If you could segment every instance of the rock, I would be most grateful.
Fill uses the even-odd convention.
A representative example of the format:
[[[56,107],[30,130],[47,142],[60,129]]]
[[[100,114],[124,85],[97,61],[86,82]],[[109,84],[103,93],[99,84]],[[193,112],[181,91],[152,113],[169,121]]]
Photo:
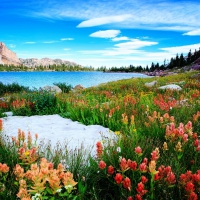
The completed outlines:
[[[83,90],[85,88],[83,86],[79,84],[80,85],[76,85],[74,88],[74,90]]]
[[[41,90],[54,93],[57,94],[62,93],[62,90],[57,86],[46,86],[42,88],[41,89]]]
[[[174,84],[170,84],[168,85],[162,86],[157,89],[159,89],[166,90],[164,89],[177,90],[182,90],[182,88],[178,85]]]
[[[16,54],[17,53],[15,53],[7,48],[5,44],[2,42],[0,42],[0,63],[5,64],[12,65],[10,64],[17,66],[21,64],[20,60],[19,59]]]
[[[7,117],[12,116],[13,116],[13,114],[10,110],[10,112],[4,112],[3,115],[4,113]]]
[[[157,81],[151,81],[153,82],[145,83],[145,86],[150,87],[152,87],[156,85],[157,83]]]

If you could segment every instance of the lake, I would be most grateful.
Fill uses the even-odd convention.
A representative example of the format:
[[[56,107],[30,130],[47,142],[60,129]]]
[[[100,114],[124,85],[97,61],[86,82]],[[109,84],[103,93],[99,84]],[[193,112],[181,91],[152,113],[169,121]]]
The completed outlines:
[[[114,73],[92,72],[0,72],[0,82],[4,83],[5,84],[17,83],[20,85],[27,86],[31,88],[35,88],[39,89],[40,87],[47,86],[47,85],[52,86],[54,82],[55,83],[62,83],[71,84],[73,87],[79,84],[80,84],[84,87],[88,87],[95,86],[102,83],[106,83],[112,81],[137,77],[147,77],[146,75],[135,73]]]

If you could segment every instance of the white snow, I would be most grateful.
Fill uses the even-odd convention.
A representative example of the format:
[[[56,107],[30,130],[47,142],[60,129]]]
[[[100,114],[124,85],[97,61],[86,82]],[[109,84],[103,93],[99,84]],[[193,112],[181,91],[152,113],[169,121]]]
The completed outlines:
[[[97,141],[102,141],[102,135],[109,138],[113,138],[115,137],[113,132],[109,131],[109,129],[98,125],[91,125],[87,126],[82,124],[78,122],[75,122],[70,119],[63,118],[58,115],[45,115],[41,116],[33,116],[29,117],[25,116],[10,116],[2,118],[3,122],[3,131],[6,135],[10,137],[14,136],[16,137],[18,133],[19,128],[27,134],[29,130],[33,137],[37,132],[38,136],[38,143],[43,140],[44,141],[50,141],[53,148],[57,142],[63,143],[65,140],[68,144],[69,150],[73,150],[75,148],[80,148],[82,144],[84,148],[92,148],[92,154],[94,154],[96,150],[96,145],[95,147]]]

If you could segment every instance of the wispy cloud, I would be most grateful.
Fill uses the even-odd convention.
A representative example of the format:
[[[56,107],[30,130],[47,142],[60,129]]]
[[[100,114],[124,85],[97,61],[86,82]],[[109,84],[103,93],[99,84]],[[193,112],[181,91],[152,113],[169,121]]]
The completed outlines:
[[[77,27],[79,28],[86,27],[90,27],[102,25],[106,24],[117,23],[122,22],[129,18],[131,18],[131,15],[129,14],[125,14],[127,15],[110,16],[104,17],[95,18],[84,21],[80,23]]]
[[[117,37],[110,39],[115,42],[126,40],[130,40],[128,37],[124,36],[120,37]]]
[[[199,49],[200,45],[200,43],[196,43],[198,44],[187,45],[181,46],[172,47],[162,48],[159,49],[173,54],[181,53],[185,54],[183,53],[188,53],[190,50],[190,48],[193,52],[196,48],[196,50]]]
[[[69,48],[65,48],[62,50],[66,51],[71,50]]]
[[[25,44],[35,44],[37,42],[33,42],[29,41],[31,42],[25,42]]]
[[[122,32],[119,30],[106,30],[104,31],[98,31],[91,34],[90,33],[90,37],[105,38],[114,38]]]
[[[162,30],[185,31],[190,31],[199,28],[200,11],[200,5],[198,1],[181,1],[181,3],[178,1],[161,1],[157,0],[153,1],[143,0],[144,1],[138,0],[117,0],[113,1],[113,0],[102,1],[98,0],[94,1],[92,0],[84,1],[82,0],[78,1],[74,1],[70,0],[70,7],[68,1],[62,1],[58,3],[54,1],[46,2],[45,7],[41,7],[44,5],[44,1],[39,8],[33,7],[34,12],[28,14],[33,17],[37,17],[61,19],[70,18],[81,20],[85,20],[77,25],[77,27],[88,27],[102,25],[107,25],[120,28],[122,27],[129,28],[138,28],[145,29]]]
[[[100,50],[86,51],[80,51],[80,53],[85,54],[91,54],[89,55],[97,54],[101,54],[103,56],[111,56],[128,55],[135,54],[140,55],[138,54],[144,53],[144,51],[139,49],[148,46],[150,46],[158,44],[157,42],[145,41],[137,39],[133,39],[129,42],[125,42],[117,44],[115,44],[113,48],[109,49]]]
[[[55,43],[59,41],[45,41],[43,43],[48,44]]]
[[[67,40],[71,41],[69,40],[74,40],[74,38],[61,38],[61,41],[69,41]]]
[[[13,44],[10,44],[9,47],[11,48],[15,48],[17,46]]]
[[[197,30],[193,30],[183,34],[183,35],[194,36],[200,36],[200,29],[195,29]]]

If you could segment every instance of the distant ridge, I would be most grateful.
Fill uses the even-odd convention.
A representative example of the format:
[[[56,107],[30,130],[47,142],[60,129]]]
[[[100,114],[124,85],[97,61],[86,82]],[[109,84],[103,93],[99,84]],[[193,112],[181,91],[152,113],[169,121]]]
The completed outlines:
[[[25,66],[30,68],[34,68],[40,66],[46,67],[54,65],[58,66],[58,65],[75,66],[81,66],[77,64],[77,63],[64,60],[58,59],[42,58],[43,59],[32,58],[24,59],[20,58],[21,64]]]

